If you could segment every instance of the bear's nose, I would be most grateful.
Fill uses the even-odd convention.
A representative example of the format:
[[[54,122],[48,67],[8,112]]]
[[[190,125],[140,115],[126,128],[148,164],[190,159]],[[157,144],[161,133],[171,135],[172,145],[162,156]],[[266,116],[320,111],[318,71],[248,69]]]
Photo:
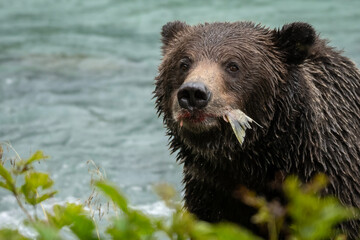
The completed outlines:
[[[199,82],[187,82],[189,83],[184,83],[180,88],[177,95],[178,101],[180,106],[185,109],[192,111],[195,109],[199,109],[203,108],[207,105],[209,101],[211,96],[211,92],[208,89],[203,83]]]

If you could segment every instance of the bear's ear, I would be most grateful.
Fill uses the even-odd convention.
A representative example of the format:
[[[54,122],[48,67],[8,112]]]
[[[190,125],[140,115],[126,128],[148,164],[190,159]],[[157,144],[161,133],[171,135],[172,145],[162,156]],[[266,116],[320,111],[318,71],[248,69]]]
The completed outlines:
[[[300,64],[310,55],[312,46],[313,46],[317,37],[314,28],[310,25],[306,23],[298,22],[293,23],[289,24],[283,26],[282,29],[274,31],[274,36],[276,44],[280,50],[284,54],[287,64]]]
[[[164,48],[168,45],[171,40],[173,40],[177,33],[187,28],[188,26],[186,23],[178,21],[172,21],[174,22],[169,22],[162,27],[162,31],[161,34],[162,38],[162,42],[164,46]]]

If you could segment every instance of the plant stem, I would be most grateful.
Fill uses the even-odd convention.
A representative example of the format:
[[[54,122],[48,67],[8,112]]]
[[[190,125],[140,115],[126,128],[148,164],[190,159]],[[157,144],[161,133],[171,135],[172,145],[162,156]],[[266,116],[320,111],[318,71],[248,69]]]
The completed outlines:
[[[39,203],[42,209],[43,213],[45,217],[46,222],[48,222],[48,217],[44,208],[44,207],[41,202]],[[37,191],[36,192],[38,199],[39,197],[39,195]]]
[[[276,219],[274,218],[271,219],[273,220],[269,222],[269,228],[270,240],[276,240],[278,239],[277,228],[276,223]]]
[[[101,240],[98,227],[97,222],[96,223],[95,218],[93,218],[93,220],[95,227],[98,239]]]
[[[19,155],[16,151],[12,146],[10,143],[4,142],[0,142],[0,145],[5,145],[11,149],[16,155],[18,160],[22,160],[21,159]]]
[[[27,210],[25,208],[19,198],[17,194],[15,192],[14,195],[16,199],[18,204],[23,211],[27,216],[29,220],[30,220],[33,224],[34,220]]]

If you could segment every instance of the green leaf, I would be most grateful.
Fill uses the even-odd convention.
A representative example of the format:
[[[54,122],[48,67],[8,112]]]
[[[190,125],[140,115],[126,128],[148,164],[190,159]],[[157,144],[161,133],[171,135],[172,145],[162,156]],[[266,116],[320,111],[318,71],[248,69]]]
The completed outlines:
[[[305,240],[330,239],[334,239],[334,227],[345,220],[355,218],[354,209],[348,208],[340,204],[339,200],[331,196],[327,196],[320,198],[317,194],[318,191],[325,186],[326,180],[322,175],[321,177],[314,178],[312,182],[301,187],[300,181],[295,177],[288,178],[285,182],[284,189],[285,193],[289,200],[288,208],[289,214],[293,222],[290,227],[295,238]]]
[[[0,186],[9,190],[13,192],[15,191],[14,180],[11,175],[7,170],[1,163],[0,166],[0,176],[4,178],[5,182],[1,185]],[[6,188],[4,184],[6,184]]]
[[[135,226],[137,228],[136,231],[138,233],[141,235],[150,235],[155,231],[154,229],[154,225],[151,220],[150,218],[138,211],[132,211],[129,217],[129,219]]]
[[[106,231],[111,237],[112,235],[112,239],[140,239],[139,235],[135,232],[130,230],[132,228],[132,224],[124,218],[120,218],[122,219],[115,219],[112,224],[112,225],[109,226]]]
[[[5,167],[1,164],[0,165],[0,176],[2,176],[5,180],[7,182],[12,183],[15,181],[12,178],[11,174],[9,173]]]
[[[64,226],[72,224],[71,223],[71,221],[69,221],[65,218],[64,217],[65,207],[60,205],[54,205],[53,208],[53,215],[48,212],[47,213],[48,220],[50,224],[55,226],[59,229],[60,229]]]
[[[38,197],[38,193],[40,189],[46,189],[50,188],[53,184],[53,181],[52,181],[47,173],[35,172],[29,172],[25,177],[25,183],[22,185],[21,190],[25,197],[26,201],[32,205],[35,205],[54,195],[57,192],[53,192],[45,194],[40,197]]]
[[[25,180],[26,182],[31,188],[36,189],[40,187],[43,189],[45,189],[49,188],[53,185],[53,181],[50,179],[49,174],[45,173],[37,172],[31,172],[25,176]]]
[[[64,226],[68,226],[73,233],[80,239],[87,240],[93,240],[97,239],[95,236],[94,231],[95,227],[93,222],[90,218],[88,212],[84,210],[84,206],[72,203],[67,203],[66,206],[56,205],[53,208],[53,215],[47,212],[49,223],[50,225],[54,226],[59,229],[63,228]]]
[[[43,240],[61,240],[60,233],[59,235],[59,230],[52,226],[46,225],[45,224],[40,222],[36,222],[36,223],[29,225],[31,226],[36,230],[39,235],[36,239]]]
[[[119,190],[116,189],[116,187],[110,184],[103,181],[99,181],[94,185],[98,188],[108,197],[125,213],[128,213],[129,211],[127,201],[125,197],[121,194],[120,194]]]
[[[95,229],[93,221],[87,216],[86,215],[67,213],[73,220],[73,224],[69,227],[72,231],[79,239],[84,240],[88,240],[97,239],[94,234],[94,229]]]
[[[25,160],[25,164],[28,165],[35,161],[37,161],[49,158],[49,156],[45,156],[42,151],[39,151],[39,150],[35,152],[29,159]]]
[[[38,204],[48,199],[49,198],[53,197],[57,192],[58,191],[54,191],[52,192],[43,194],[42,196],[36,198],[36,204]]]
[[[12,191],[11,187],[7,184],[4,182],[0,182],[0,187],[8,190]]]
[[[70,227],[70,228],[75,235],[80,239],[88,240],[95,239],[94,232],[95,227],[93,222],[90,218],[88,212],[85,211],[82,205],[74,204],[67,204],[64,213],[63,217],[65,221]]]
[[[32,205],[36,205],[36,191],[32,190],[26,183],[21,187],[21,192],[24,194],[25,198],[25,199],[28,203]]]
[[[103,181],[98,181],[95,185],[108,197],[125,213],[121,215],[120,218],[114,219],[113,224],[107,228],[107,233],[111,235],[115,239],[150,239],[150,238],[156,230],[155,229],[155,225],[151,219],[145,215],[140,212],[135,210],[129,209],[127,201],[125,197],[112,185]]]
[[[114,219],[113,223],[107,229],[107,233],[111,235],[115,239],[149,239],[153,234],[156,230],[155,228],[155,224],[152,223],[151,219],[137,211],[131,211],[129,215],[122,215],[119,219]]]
[[[217,237],[218,240],[240,239],[243,240],[258,240],[262,239],[258,237],[248,231],[232,224],[226,223],[228,224],[222,224],[216,225],[212,228],[214,228],[214,232]]]
[[[30,238],[28,238],[22,235],[18,232],[18,230],[5,229],[1,229],[0,232],[0,239],[13,240],[30,240]]]

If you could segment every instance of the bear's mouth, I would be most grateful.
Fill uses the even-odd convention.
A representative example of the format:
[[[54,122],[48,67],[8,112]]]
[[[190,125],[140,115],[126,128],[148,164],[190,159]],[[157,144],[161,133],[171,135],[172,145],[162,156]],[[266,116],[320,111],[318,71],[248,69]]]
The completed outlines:
[[[252,129],[251,123],[256,125],[261,128],[263,127],[239,109],[227,109],[224,113],[219,116],[214,114],[210,114],[205,112],[201,110],[191,111],[184,110],[180,111],[176,118],[178,123],[179,123],[180,129],[184,127],[187,130],[189,130],[194,133],[198,133],[210,130],[216,126],[218,126],[220,121],[224,119],[224,122],[229,123],[240,145],[242,145],[244,141],[245,135],[247,129]]]
[[[217,125],[218,122],[220,117],[214,114],[210,114],[205,112],[201,110],[197,110],[191,112],[184,110],[177,115],[176,119],[179,124],[180,128],[185,128],[197,132],[201,130],[205,130],[211,128],[216,125]]]

